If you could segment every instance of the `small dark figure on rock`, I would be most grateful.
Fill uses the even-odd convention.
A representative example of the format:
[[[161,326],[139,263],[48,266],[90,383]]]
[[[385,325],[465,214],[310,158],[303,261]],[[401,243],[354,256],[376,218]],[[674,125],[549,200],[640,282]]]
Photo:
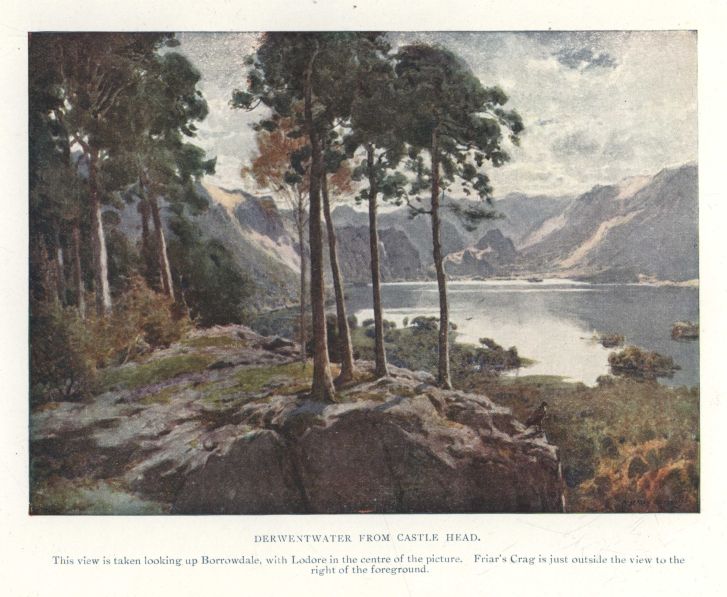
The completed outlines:
[[[544,400],[539,407],[530,415],[526,421],[526,425],[528,428],[532,427],[536,427],[537,431],[542,431],[542,422],[546,417],[548,404]]]

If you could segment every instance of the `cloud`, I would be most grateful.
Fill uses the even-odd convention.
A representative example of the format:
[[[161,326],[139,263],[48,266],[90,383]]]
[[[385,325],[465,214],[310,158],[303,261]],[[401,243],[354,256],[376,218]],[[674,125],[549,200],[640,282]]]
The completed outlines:
[[[559,63],[573,70],[583,71],[601,68],[606,69],[614,69],[619,65],[614,57],[606,52],[602,52],[597,54],[587,47],[583,47],[579,49],[569,48],[564,48],[553,54]]]
[[[552,194],[582,193],[596,184],[608,184],[634,174],[658,171],[667,165],[697,159],[696,81],[697,57],[696,33],[680,31],[637,32],[625,31],[550,32],[394,33],[389,36],[395,45],[421,41],[443,44],[460,54],[486,86],[500,84],[510,98],[508,106],[518,110],[527,125],[520,147],[508,148],[513,160],[499,168],[486,168],[499,197],[511,191]],[[262,106],[251,112],[230,109],[229,100],[233,89],[246,85],[244,57],[254,50],[257,33],[182,33],[180,51],[186,54],[203,74],[201,87],[211,109],[208,118],[200,124],[196,142],[218,159],[218,173],[214,180],[229,189],[246,185],[239,177],[240,168],[256,153],[255,133],[250,124],[267,116]]]
[[[639,142],[632,134],[621,134],[614,132],[605,144],[603,150],[602,155],[611,160],[629,160],[634,158],[635,154],[635,147],[644,145],[643,141]]]
[[[568,156],[593,155],[600,149],[600,145],[594,140],[588,137],[586,133],[582,131],[577,132],[567,135],[556,140],[551,146],[552,151],[557,155],[565,157]]]

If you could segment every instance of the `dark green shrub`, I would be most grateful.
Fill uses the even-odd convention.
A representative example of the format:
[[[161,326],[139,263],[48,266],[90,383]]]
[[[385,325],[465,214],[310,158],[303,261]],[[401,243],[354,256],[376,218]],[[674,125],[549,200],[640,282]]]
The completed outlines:
[[[30,394],[32,403],[37,403],[47,400],[67,400],[82,397],[91,389],[95,378],[95,365],[89,350],[93,343],[90,333],[78,316],[75,310],[70,308],[63,309],[57,304],[32,301],[30,312]]]
[[[104,319],[91,315],[82,321],[74,307],[62,308],[54,303],[33,301],[31,305],[30,332],[31,398],[35,403],[47,400],[65,400],[81,398],[95,390],[96,369],[126,362],[156,348],[164,347],[181,338],[191,325],[187,314],[167,297],[152,291],[138,275],[129,280],[128,290],[117,302],[112,313]]]
[[[699,338],[699,324],[685,321],[680,321],[673,324],[671,334],[672,339],[677,340],[694,340]]]
[[[598,339],[600,344],[605,348],[612,348],[619,347],[623,345],[625,339],[623,335],[614,333],[608,333],[606,334],[601,334]]]
[[[655,352],[646,351],[634,346],[628,346],[623,351],[610,353],[608,360],[612,373],[616,375],[648,380],[653,380],[659,377],[672,377],[675,371],[680,367],[674,363],[673,359]]]
[[[411,320],[411,327],[413,327],[415,331],[428,331],[437,330],[439,319],[433,316],[417,316]]]
[[[255,285],[248,275],[241,271],[227,247],[217,239],[204,239],[197,224],[180,215],[170,220],[170,228],[174,234],[169,241],[169,257],[176,285],[195,322],[204,327],[234,323],[238,324],[250,318],[249,302],[255,291]]]

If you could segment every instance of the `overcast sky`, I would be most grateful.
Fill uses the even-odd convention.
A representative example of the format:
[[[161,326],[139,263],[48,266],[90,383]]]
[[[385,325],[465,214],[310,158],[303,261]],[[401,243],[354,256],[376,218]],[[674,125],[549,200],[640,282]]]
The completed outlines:
[[[608,184],[636,174],[652,174],[665,167],[697,160],[697,38],[694,32],[639,32],[493,33],[468,32],[462,33],[412,33],[390,34],[395,45],[420,40],[443,45],[462,56],[485,86],[499,85],[510,98],[509,105],[521,113],[526,127],[520,147],[511,150],[512,161],[499,169],[487,169],[497,197],[513,192],[555,195],[584,192],[597,184]],[[240,167],[248,162],[255,149],[254,134],[249,125],[261,115],[232,110],[228,104],[233,88],[245,86],[244,57],[255,49],[257,33],[185,33],[177,35],[182,43],[178,50],[186,54],[203,74],[202,88],[210,108],[209,116],[200,126],[199,143],[218,158],[217,173],[211,181],[230,189],[245,186],[239,175]]]

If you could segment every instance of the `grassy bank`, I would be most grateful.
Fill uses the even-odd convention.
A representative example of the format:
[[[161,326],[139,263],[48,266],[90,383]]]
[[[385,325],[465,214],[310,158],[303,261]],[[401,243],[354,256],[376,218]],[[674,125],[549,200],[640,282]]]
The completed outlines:
[[[543,428],[549,440],[559,446],[567,490],[568,510],[575,512],[697,511],[699,507],[699,388],[671,388],[652,381],[610,376],[604,376],[595,388],[571,382],[557,376],[529,376],[525,366],[517,377],[498,375],[495,367],[481,367],[472,354],[481,347],[452,343],[451,360],[453,384],[459,389],[482,394],[507,407],[523,422],[543,400],[549,403],[549,413]],[[386,336],[388,361],[397,366],[436,373],[437,359],[436,331],[408,328],[389,330]],[[356,352],[363,358],[373,359],[373,340],[361,326],[352,333]],[[490,364],[500,364],[502,352],[491,352]],[[526,365],[528,360],[520,358],[521,365]]]

